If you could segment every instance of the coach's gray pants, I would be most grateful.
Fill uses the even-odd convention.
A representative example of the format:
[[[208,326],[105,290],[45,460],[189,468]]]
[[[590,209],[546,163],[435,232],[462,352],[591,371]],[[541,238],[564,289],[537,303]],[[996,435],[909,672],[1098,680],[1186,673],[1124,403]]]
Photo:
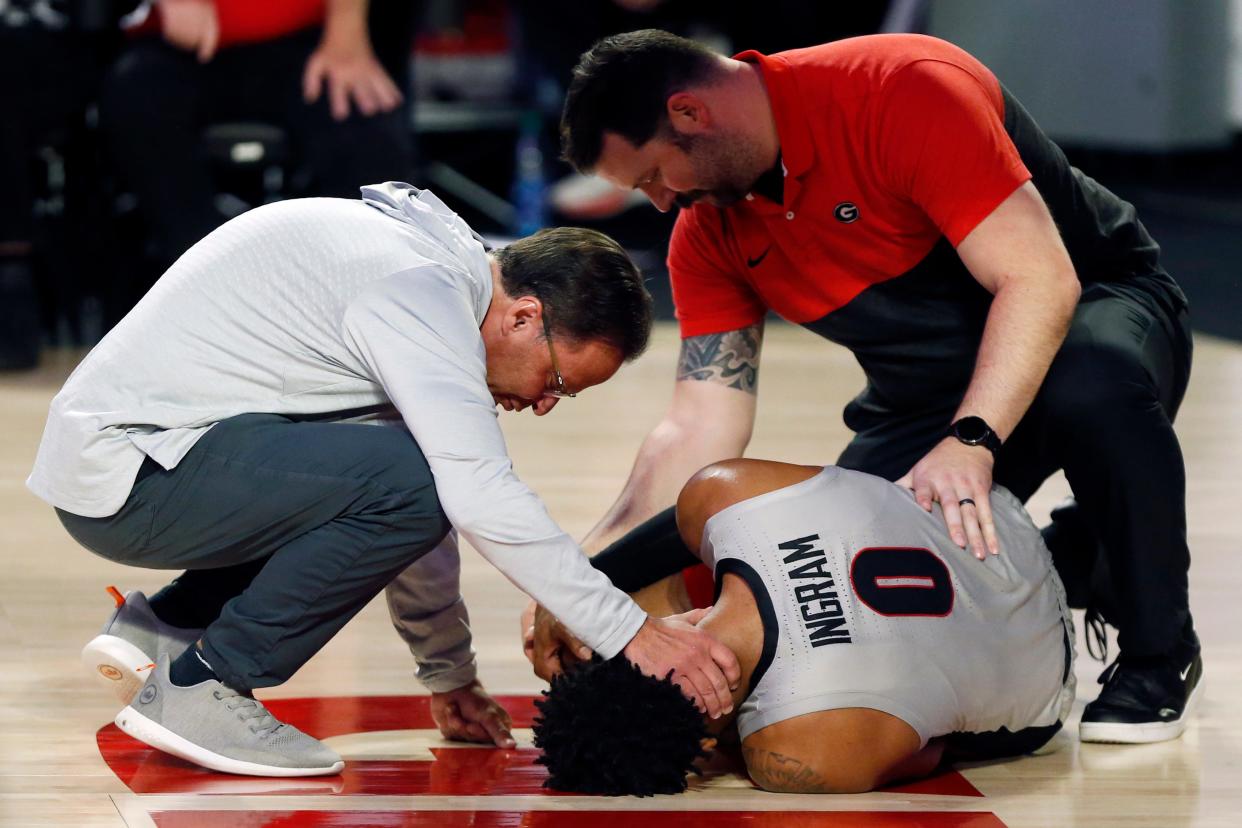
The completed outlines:
[[[433,479],[422,452],[406,430],[382,426],[294,421],[278,415],[238,415],[213,427],[170,472],[147,460],[125,505],[115,516],[94,519],[57,511],[71,535],[90,550],[113,561],[147,568],[188,570],[151,600],[163,620],[179,626],[205,626],[203,653],[224,683],[242,690],[283,683],[404,568],[437,545],[451,528],[437,500]]]

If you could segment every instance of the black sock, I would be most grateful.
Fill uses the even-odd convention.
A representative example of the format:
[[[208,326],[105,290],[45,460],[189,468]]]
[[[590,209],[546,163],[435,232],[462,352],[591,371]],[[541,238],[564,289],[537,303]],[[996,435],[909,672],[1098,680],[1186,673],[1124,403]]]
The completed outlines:
[[[165,624],[184,629],[204,629],[219,617],[225,604],[245,590],[265,565],[268,557],[224,568],[206,570],[188,570],[154,595],[147,597],[153,613]],[[159,470],[152,460],[150,466],[145,464],[140,474],[151,469]]]
[[[157,594],[148,598],[148,602],[153,613],[159,621],[172,627],[191,630],[196,629],[202,629],[216,619],[213,617],[203,622],[203,615],[197,608],[192,606],[188,607],[176,601],[169,600],[161,594]]]
[[[203,656],[197,644],[192,644],[178,657],[170,663],[170,680],[176,687],[187,687],[199,684],[205,681],[219,679]]]

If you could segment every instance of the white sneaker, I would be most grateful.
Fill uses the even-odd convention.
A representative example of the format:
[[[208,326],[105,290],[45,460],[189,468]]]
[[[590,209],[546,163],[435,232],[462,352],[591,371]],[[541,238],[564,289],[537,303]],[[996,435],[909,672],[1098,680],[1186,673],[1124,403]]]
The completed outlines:
[[[260,702],[249,695],[233,690],[217,680],[210,680],[188,687],[179,687],[171,683],[169,672],[169,655],[162,654],[138,696],[116,716],[115,723],[125,733],[155,748],[216,771],[253,776],[294,777],[336,774],[345,766],[342,758],[326,745],[292,726],[279,721]]]
[[[174,658],[202,636],[202,630],[176,628],[163,623],[155,616],[144,594],[139,591],[130,591],[123,596],[113,586],[108,590],[118,603],[99,634],[84,647],[81,654],[82,662],[96,679],[113,693],[122,704],[129,704],[141,688],[159,656],[165,653]]]

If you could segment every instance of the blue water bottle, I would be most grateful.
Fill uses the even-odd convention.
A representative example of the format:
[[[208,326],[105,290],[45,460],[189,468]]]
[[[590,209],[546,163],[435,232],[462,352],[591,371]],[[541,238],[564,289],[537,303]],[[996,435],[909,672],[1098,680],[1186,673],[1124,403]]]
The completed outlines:
[[[514,218],[511,230],[518,237],[529,236],[549,224],[548,191],[540,142],[542,122],[538,112],[530,111],[522,116],[515,151],[515,168],[511,198],[514,208]]]

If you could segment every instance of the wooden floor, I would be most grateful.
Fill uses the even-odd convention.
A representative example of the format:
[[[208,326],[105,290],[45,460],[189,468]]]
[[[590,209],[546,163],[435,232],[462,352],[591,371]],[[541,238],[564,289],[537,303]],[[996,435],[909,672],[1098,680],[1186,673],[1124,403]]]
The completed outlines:
[[[73,365],[74,354],[55,354],[37,374],[0,377],[0,526],[4,566],[0,594],[0,823],[7,826],[577,826],[880,826],[1237,826],[1242,818],[1242,640],[1238,608],[1242,585],[1242,502],[1236,480],[1242,454],[1242,346],[1204,337],[1197,340],[1195,375],[1178,424],[1188,466],[1192,602],[1204,646],[1207,689],[1198,720],[1180,741],[1150,746],[1079,745],[1075,737],[1078,711],[1097,691],[1098,664],[1081,655],[1075,718],[1050,755],[962,770],[921,787],[857,796],[794,796],[760,793],[738,776],[714,776],[685,795],[638,800],[542,795],[528,730],[520,730],[517,752],[441,747],[418,697],[408,654],[392,631],[381,603],[373,603],[287,685],[265,694],[279,713],[328,739],[350,762],[345,777],[297,783],[215,776],[140,749],[108,727],[117,707],[83,673],[77,654],[111,610],[104,585],[154,590],[166,580],[162,573],[118,567],[81,549],[62,531],[51,510],[24,489],[49,400]],[[555,517],[575,535],[585,532],[618,492],[640,440],[668,404],[676,347],[675,332],[662,326],[651,352],[608,384],[563,404],[549,417],[502,416],[518,473],[544,497]],[[862,381],[849,355],[799,330],[777,326],[765,342],[759,424],[749,455],[801,462],[830,462],[846,439],[839,410]],[[519,652],[517,616],[524,598],[474,553],[466,551],[463,576],[485,683],[495,693],[507,693],[519,723],[529,722],[531,696],[541,689]],[[1068,490],[1060,478],[1048,482],[1030,505],[1038,522]]]

